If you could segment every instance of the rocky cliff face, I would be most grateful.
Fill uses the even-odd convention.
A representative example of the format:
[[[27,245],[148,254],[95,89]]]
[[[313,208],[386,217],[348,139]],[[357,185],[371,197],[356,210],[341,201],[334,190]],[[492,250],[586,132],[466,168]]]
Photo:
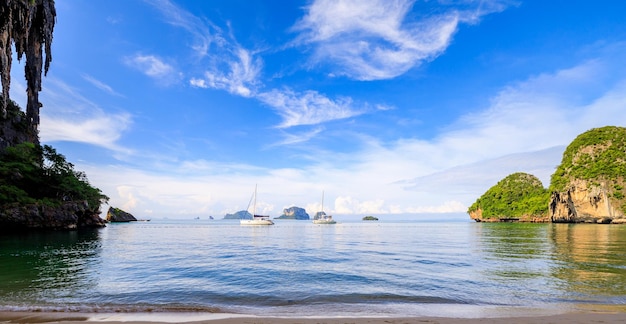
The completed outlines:
[[[9,100],[7,104],[6,114],[6,118],[0,117],[0,152],[10,146],[14,146],[20,143],[26,142],[39,143],[37,131],[28,124],[26,116],[13,101]]]
[[[118,208],[110,207],[109,208],[107,212],[106,220],[110,222],[126,222],[137,221],[137,220],[133,215]]]
[[[59,206],[49,206],[41,204],[34,204],[11,207],[6,208],[0,211],[0,231],[16,231],[38,229],[64,230],[82,228],[105,227],[105,221],[99,217],[99,211],[94,212],[85,201],[80,202],[66,202]]]
[[[566,191],[552,193],[549,207],[551,222],[582,223],[626,223],[626,217],[623,211],[616,207],[609,197],[611,193],[606,181],[596,184],[592,184],[584,180],[574,180]]]

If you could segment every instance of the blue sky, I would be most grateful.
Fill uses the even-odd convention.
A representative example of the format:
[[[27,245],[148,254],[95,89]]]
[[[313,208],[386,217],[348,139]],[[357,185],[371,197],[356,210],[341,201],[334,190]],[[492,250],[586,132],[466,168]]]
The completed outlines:
[[[321,192],[325,192],[324,210],[336,214],[360,214],[464,212],[473,201],[507,174],[520,171],[535,174],[548,186],[550,174],[559,163],[565,146],[579,134],[591,128],[609,125],[626,126],[626,27],[623,16],[626,4],[620,1],[323,0],[311,1],[280,0],[178,1],[173,0],[83,1],[56,1],[57,16],[49,74],[43,79],[40,135],[43,143],[52,145],[110,197],[110,205],[127,210],[140,218],[182,218],[218,216],[245,209],[255,184],[259,185],[258,210],[277,217],[285,207],[300,206],[313,215],[320,207]],[[11,97],[25,108],[25,85],[22,64],[13,64]]]

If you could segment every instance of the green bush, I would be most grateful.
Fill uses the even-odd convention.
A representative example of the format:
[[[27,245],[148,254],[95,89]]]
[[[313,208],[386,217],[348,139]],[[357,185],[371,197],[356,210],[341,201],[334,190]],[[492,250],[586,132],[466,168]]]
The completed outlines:
[[[563,155],[562,161],[551,178],[550,191],[565,191],[567,185],[572,179],[589,180],[593,181],[602,180],[618,180],[622,181],[626,173],[626,128],[611,126],[593,129],[578,136],[566,149]],[[618,185],[615,189],[620,191],[622,187]]]

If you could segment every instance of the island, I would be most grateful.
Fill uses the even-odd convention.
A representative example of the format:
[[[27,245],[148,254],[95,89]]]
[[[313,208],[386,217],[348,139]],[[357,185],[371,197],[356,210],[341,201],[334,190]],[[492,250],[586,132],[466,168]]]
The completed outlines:
[[[551,177],[549,187],[545,189],[539,179],[532,175],[521,172],[509,175],[489,189],[468,208],[469,217],[478,222],[507,222],[511,221],[530,222],[626,224],[626,196],[624,192],[626,172],[626,127],[606,126],[599,128],[594,128],[579,135],[567,146],[560,163]]]
[[[366,216],[361,219],[364,221],[378,221],[378,218],[373,216]]]
[[[251,213],[245,210],[241,210],[232,214],[228,213],[222,218],[225,219],[238,219],[236,220],[245,219],[253,219],[253,217]]]
[[[310,218],[309,214],[305,211],[305,209],[298,207],[295,206],[283,209],[283,213],[281,216],[274,218],[277,219],[284,219],[303,220],[309,220]]]

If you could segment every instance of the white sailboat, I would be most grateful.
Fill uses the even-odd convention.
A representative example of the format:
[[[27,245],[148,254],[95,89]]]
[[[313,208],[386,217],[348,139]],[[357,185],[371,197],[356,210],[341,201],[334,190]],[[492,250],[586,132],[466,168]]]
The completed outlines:
[[[322,192],[322,206],[321,210],[313,221],[314,224],[336,224],[336,222],[333,218],[332,215],[327,215],[323,210],[324,196],[324,192]]]
[[[256,212],[256,201],[257,191],[257,187],[255,184],[255,190],[253,196],[246,210],[249,210],[250,204],[252,201],[252,199],[254,200],[252,216],[253,216],[252,219],[241,219],[240,221],[240,225],[274,225],[274,223],[270,218],[270,216],[262,215],[257,215]]]

